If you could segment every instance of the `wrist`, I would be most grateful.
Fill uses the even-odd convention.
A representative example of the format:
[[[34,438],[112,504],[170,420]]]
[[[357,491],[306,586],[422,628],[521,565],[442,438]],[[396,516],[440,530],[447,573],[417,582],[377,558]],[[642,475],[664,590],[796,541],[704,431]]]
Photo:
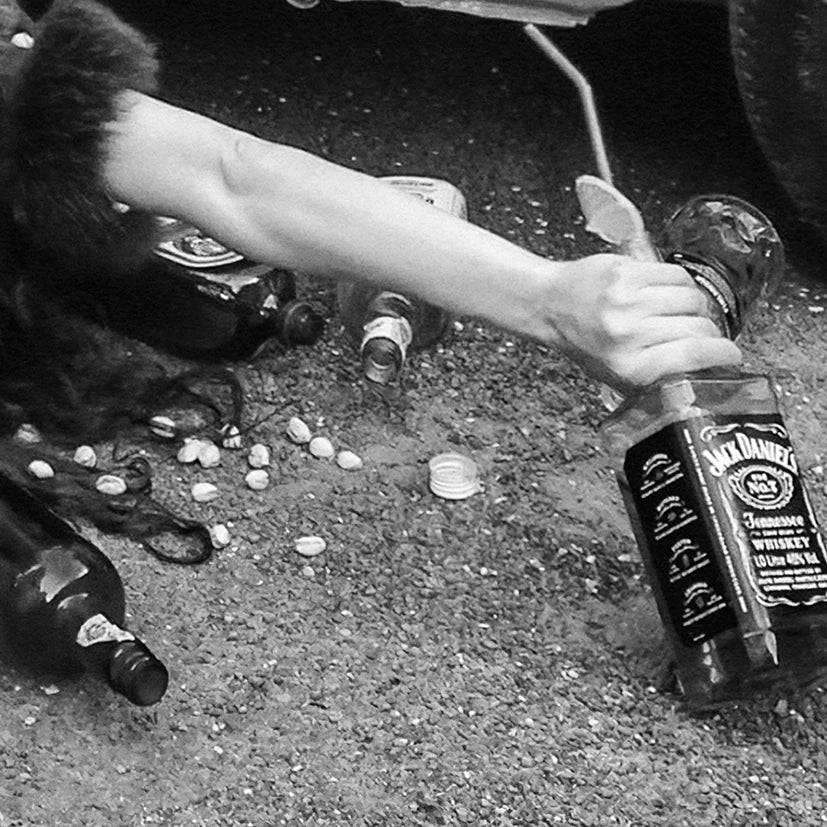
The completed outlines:
[[[486,315],[492,322],[524,337],[554,346],[560,338],[554,319],[557,303],[553,298],[560,275],[563,263],[550,260],[534,254],[527,254],[511,271],[510,275],[504,276],[500,273],[501,283],[507,286],[509,293],[496,303]]]

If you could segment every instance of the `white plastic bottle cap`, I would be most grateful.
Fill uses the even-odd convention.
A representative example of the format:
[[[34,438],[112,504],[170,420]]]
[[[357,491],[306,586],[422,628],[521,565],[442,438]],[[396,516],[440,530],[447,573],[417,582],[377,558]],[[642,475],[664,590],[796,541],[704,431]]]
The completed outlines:
[[[457,452],[447,452],[434,457],[429,461],[430,481],[430,489],[435,495],[445,499],[456,500],[465,499],[481,491],[482,487],[478,477],[478,470],[475,462],[469,458]]]

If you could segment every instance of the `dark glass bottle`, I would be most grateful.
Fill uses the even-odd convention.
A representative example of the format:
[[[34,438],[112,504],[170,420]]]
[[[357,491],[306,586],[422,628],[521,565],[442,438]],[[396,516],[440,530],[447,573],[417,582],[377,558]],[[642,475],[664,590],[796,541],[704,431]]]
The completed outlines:
[[[252,262],[191,226],[173,219],[162,219],[163,238],[154,251],[158,254],[136,275],[95,286],[97,300],[106,323],[148,343],[181,355],[198,358],[245,358],[253,356],[267,343],[274,340],[288,347],[314,344],[324,332],[325,320],[310,303],[297,298],[295,273]]]
[[[364,377],[377,385],[389,385],[398,379],[409,353],[432,346],[447,335],[452,319],[447,312],[416,297],[385,289],[369,282],[342,282],[337,289],[340,316],[349,339],[360,352]],[[446,181],[422,176],[386,176],[381,181],[462,219],[467,219],[466,200],[458,188]]]
[[[660,613],[673,649],[680,686],[690,707],[709,708],[771,690],[804,687],[827,678],[827,552],[803,483],[770,378],[736,369],[716,369],[668,377],[626,400],[601,426],[604,447],[608,450]],[[783,247],[771,223],[750,204],[728,196],[703,196],[690,202],[671,219],[665,234],[665,258],[685,266],[708,295],[711,315],[729,337],[738,336],[745,310],[777,283],[784,269]]]
[[[103,678],[116,691],[137,705],[152,705],[161,699],[168,685],[168,671],[141,641],[124,628],[125,598],[122,582],[111,560],[32,494],[0,474],[0,649],[18,666],[38,674],[60,677],[87,671]]]

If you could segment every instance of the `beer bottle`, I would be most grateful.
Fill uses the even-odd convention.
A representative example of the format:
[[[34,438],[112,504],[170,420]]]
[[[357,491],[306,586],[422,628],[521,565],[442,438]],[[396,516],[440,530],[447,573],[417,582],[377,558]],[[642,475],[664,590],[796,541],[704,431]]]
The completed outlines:
[[[138,706],[156,704],[166,692],[169,672],[144,644],[124,627],[125,599],[123,583],[115,567],[99,548],[84,538],[39,499],[4,475],[0,475],[0,651],[16,665],[35,674],[59,677],[88,671],[104,679],[113,689]]]

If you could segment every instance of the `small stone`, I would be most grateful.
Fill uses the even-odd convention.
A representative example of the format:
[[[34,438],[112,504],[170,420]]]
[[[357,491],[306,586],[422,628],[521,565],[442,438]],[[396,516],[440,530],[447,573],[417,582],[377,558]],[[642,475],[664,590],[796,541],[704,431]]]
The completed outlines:
[[[22,31],[16,33],[11,37],[10,41],[12,45],[18,48],[26,50],[33,48],[35,42],[33,36],[27,32]]]
[[[292,417],[289,421],[287,429],[287,435],[295,444],[305,444],[310,442],[312,435],[310,429],[306,423],[298,417]]]
[[[32,460],[28,466],[28,470],[31,475],[38,479],[49,479],[55,476],[54,470],[50,464],[42,460]]]
[[[311,439],[308,447],[311,454],[316,457],[322,459],[329,459],[334,456],[335,450],[330,440],[325,437],[320,436]]]
[[[194,463],[198,458],[200,452],[204,444],[203,440],[192,437],[187,437],[177,454],[177,460],[184,464]]]
[[[270,454],[268,446],[258,443],[251,447],[248,457],[248,464],[253,468],[258,469],[266,467],[270,465]]]
[[[191,489],[192,498],[197,502],[208,502],[214,500],[219,496],[219,492],[216,486],[210,483],[202,483],[204,482],[194,484]]]
[[[95,450],[90,445],[81,445],[76,448],[73,457],[74,462],[79,465],[86,468],[94,468],[97,463],[97,458]]]
[[[265,469],[253,469],[245,476],[245,481],[248,487],[253,490],[263,490],[267,488],[269,484],[269,475]]]
[[[239,428],[235,424],[227,423],[221,428],[221,445],[225,448],[233,450],[239,450],[242,446],[242,440]]]
[[[231,541],[230,532],[224,524],[217,524],[210,529],[210,536],[212,545],[216,549],[225,548]]]
[[[177,434],[177,425],[172,419],[166,416],[158,415],[151,418],[149,422],[149,426],[152,433],[161,438],[166,439],[173,439]]]
[[[104,474],[97,479],[95,487],[100,492],[112,496],[116,496],[127,492],[127,483],[119,476],[108,474]]]
[[[336,461],[340,468],[347,470],[359,470],[364,466],[361,458],[353,452],[348,450],[341,450],[336,457]]]
[[[33,425],[29,423],[24,423],[19,426],[14,437],[16,440],[25,444],[37,444],[42,442],[42,437],[38,429]]]
[[[327,545],[325,540],[318,536],[305,536],[297,539],[294,545],[296,552],[304,557],[311,558],[317,556],[326,550]]]
[[[204,441],[200,447],[197,458],[200,465],[206,469],[216,467],[221,463],[220,449],[214,442]]]

